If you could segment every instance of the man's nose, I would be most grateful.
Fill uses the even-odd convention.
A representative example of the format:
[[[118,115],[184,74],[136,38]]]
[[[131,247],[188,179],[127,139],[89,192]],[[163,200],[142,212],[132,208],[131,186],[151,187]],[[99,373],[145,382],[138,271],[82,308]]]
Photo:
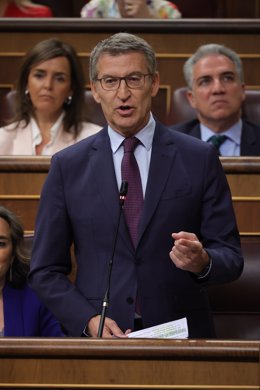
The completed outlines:
[[[118,90],[118,96],[123,99],[127,98],[130,94],[130,89],[127,84],[125,79],[121,79],[120,84]]]
[[[224,84],[220,78],[214,78],[213,81],[213,91],[216,92],[221,92],[225,91],[225,87]]]

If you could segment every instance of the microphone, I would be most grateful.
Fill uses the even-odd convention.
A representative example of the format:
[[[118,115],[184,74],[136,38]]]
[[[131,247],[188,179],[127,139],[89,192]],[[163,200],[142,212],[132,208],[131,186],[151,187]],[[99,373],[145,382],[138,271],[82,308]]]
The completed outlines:
[[[109,304],[110,286],[113,262],[118,238],[118,234],[122,212],[128,189],[128,182],[126,181],[122,181],[119,193],[119,202],[120,208],[119,213],[114,241],[111,259],[110,258],[109,264],[107,286],[102,305],[102,309],[97,338],[98,337],[101,338],[102,336],[106,314],[106,311]]]

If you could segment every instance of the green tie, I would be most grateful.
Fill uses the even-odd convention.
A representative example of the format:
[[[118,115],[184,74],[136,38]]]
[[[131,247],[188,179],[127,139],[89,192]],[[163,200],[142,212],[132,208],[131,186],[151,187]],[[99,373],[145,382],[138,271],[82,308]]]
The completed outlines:
[[[215,146],[217,150],[219,155],[220,155],[220,149],[219,151],[221,144],[222,146],[222,142],[223,144],[227,138],[228,139],[229,138],[225,135],[215,135],[213,136],[207,141],[210,142]]]

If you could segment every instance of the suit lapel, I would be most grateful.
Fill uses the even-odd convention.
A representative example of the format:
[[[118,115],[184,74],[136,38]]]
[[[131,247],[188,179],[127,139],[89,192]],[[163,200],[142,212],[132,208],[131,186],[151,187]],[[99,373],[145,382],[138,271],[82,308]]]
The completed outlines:
[[[172,134],[167,131],[161,126],[157,124],[154,137],[152,149],[152,153],[149,172],[145,198],[144,207],[140,224],[140,238],[141,238],[153,215],[159,202],[163,191],[166,185],[171,169],[174,160],[176,156],[176,150],[173,139]]]
[[[107,131],[107,127],[101,132],[99,133],[93,145],[91,162],[95,178],[97,182],[98,188],[102,197],[104,205],[106,209],[114,229],[116,228],[118,222],[119,212],[119,193],[115,173],[111,147],[109,137]],[[131,248],[131,242],[127,227],[122,212],[121,218],[119,234],[121,234],[128,246]]]
[[[201,139],[201,135],[200,124],[198,120],[196,120],[198,119],[194,120],[194,126],[193,126],[188,134],[200,139]]]
[[[161,197],[163,191],[165,187],[176,156],[176,148],[173,139],[173,133],[169,131],[159,124],[157,124],[155,131],[153,142],[151,159],[144,204],[144,208],[141,216],[140,227],[139,241],[144,233],[156,209]],[[115,174],[113,161],[109,137],[106,131],[100,133],[93,145],[93,154],[91,160],[93,167],[93,171],[99,173],[95,178],[97,181],[99,190],[103,199],[104,204],[110,216],[114,229],[118,223],[119,207],[119,194]],[[133,251],[133,248],[123,214],[121,215],[121,223],[119,232],[129,249]]]
[[[256,142],[256,138],[255,134],[254,129],[248,122],[243,121],[242,128],[241,144],[241,148],[240,155],[243,156],[252,155],[252,148],[253,146]]]

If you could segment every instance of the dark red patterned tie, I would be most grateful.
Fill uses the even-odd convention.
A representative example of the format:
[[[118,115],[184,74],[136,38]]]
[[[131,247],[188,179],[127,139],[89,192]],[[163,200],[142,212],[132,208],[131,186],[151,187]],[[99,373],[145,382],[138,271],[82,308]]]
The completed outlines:
[[[138,234],[138,227],[140,219],[142,209],[143,205],[143,196],[141,179],[138,165],[134,155],[134,151],[136,147],[140,141],[134,137],[126,138],[123,143],[124,149],[124,154],[121,167],[122,179],[128,182],[128,193],[125,201],[124,208],[124,212],[129,231],[131,236],[134,247],[136,247],[137,240]]]

